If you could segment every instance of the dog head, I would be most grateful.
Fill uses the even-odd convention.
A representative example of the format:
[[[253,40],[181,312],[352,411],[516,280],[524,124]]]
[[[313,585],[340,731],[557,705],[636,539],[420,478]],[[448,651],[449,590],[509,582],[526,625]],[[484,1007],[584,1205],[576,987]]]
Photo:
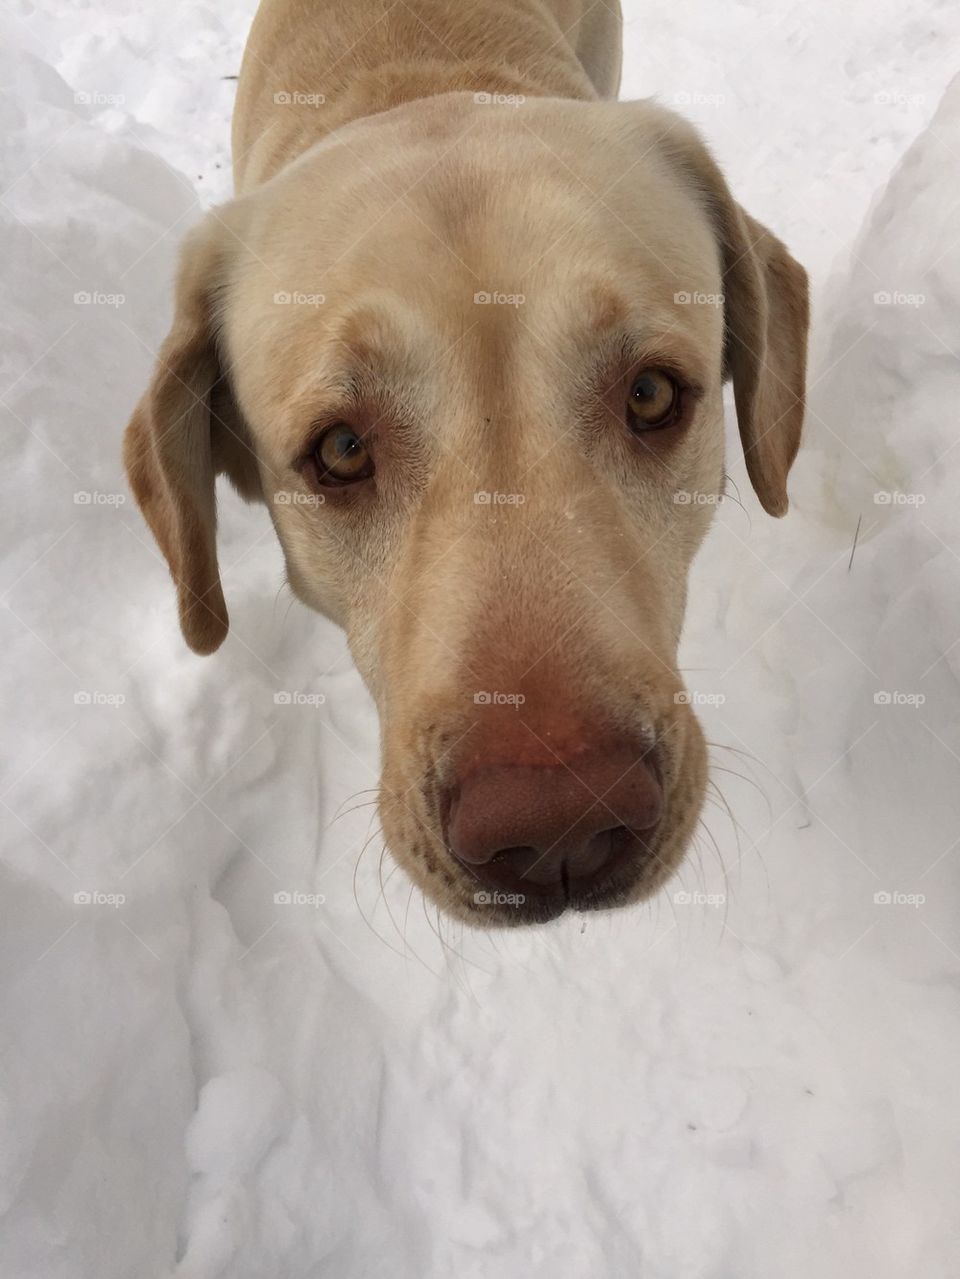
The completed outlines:
[[[679,864],[697,821],[706,781],[705,745],[675,666],[690,564],[724,485],[722,383],[731,378],[748,473],[765,510],[782,516],[802,423],[807,311],[806,275],[779,241],[736,205],[704,145],[681,119],[652,105],[537,101],[498,110],[458,94],[412,104],[347,126],[256,191],[214,212],[189,236],[180,268],[174,325],[125,439],[133,489],[172,569],[186,641],[201,654],[219,646],[229,625],[216,562],[214,481],[224,471],[244,495],[268,503],[296,594],[342,624],[380,713],[384,748],[380,811],[390,850],[422,889],[451,913],[479,925],[546,920],[567,908],[607,907],[647,897]]]

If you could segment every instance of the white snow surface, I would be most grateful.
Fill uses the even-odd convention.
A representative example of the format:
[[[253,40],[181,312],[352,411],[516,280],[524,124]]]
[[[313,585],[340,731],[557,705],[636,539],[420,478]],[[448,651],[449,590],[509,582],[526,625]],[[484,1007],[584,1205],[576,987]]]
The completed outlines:
[[[12,0],[0,18],[2,437],[3,840],[0,878],[0,1274],[5,1279],[487,1279],[901,1279],[953,1279],[960,1272],[959,885],[960,432],[960,9],[944,0],[628,4],[624,96],[660,95],[702,125],[744,205],[780,232],[811,271],[816,299],[809,424],[787,521],[767,520],[747,485],[731,434],[730,464],[744,504],[726,501],[695,567],[682,659],[714,749],[717,787],[696,852],[665,892],[642,908],[489,937],[438,920],[381,855],[370,799],[378,774],[377,720],[337,628],[291,601],[267,515],[222,494],[222,562],[234,629],[216,658],[196,659],[182,644],[166,570],[130,498],[120,464],[119,438],[169,322],[177,243],[202,206],[229,197],[229,113],[252,0],[143,5],[126,0]],[[277,705],[282,690],[323,692],[323,705]],[[322,904],[276,904],[275,893],[322,895]]]

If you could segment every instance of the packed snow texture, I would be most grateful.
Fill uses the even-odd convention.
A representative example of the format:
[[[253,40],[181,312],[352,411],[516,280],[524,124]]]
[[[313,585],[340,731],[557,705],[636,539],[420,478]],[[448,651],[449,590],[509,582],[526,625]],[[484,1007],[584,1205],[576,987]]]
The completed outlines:
[[[127,492],[118,440],[169,322],[176,245],[203,205],[229,197],[229,113],[252,3],[13,0],[1,19],[2,265],[4,771],[0,876],[0,1273],[7,1279],[449,1279],[487,1279],[851,1279],[956,1279],[960,1177],[958,796],[960,273],[960,10],[939,0],[715,4],[629,4],[623,96],[660,95],[704,128],[744,205],[775,228],[811,271],[816,300],[809,425],[786,522],[767,520],[749,489],[731,434],[730,466],[744,504],[726,501],[694,570],[682,660],[714,750],[716,785],[695,852],[670,887],[644,908],[492,937],[462,931],[425,908],[382,852],[371,803],[378,770],[377,721],[337,628],[291,601],[267,514],[222,494],[222,562],[234,629],[215,659],[194,658],[181,641],[166,570]],[[293,690],[325,696],[281,704],[274,695]]]

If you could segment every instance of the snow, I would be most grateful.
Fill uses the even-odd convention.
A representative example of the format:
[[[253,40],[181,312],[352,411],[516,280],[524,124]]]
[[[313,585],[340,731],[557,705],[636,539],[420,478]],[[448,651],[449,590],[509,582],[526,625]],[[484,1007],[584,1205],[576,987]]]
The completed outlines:
[[[118,439],[167,325],[177,242],[203,205],[229,196],[229,111],[252,4],[16,1],[1,17],[2,227],[3,553],[0,575],[5,741],[0,872],[0,1274],[14,1279],[475,1277],[707,1279],[956,1276],[956,1192],[960,1184],[958,862],[960,507],[957,502],[960,80],[953,80],[960,14],[941,0],[760,4],[630,5],[624,95],[679,100],[712,141],[743,204],[782,234],[811,271],[817,296],[810,416],[787,522],[764,518],[731,445],[731,467],[746,509],[727,501],[695,570],[682,661],[715,752],[717,786],[698,848],[669,890],[640,910],[496,936],[466,933],[422,908],[376,840],[377,723],[339,632],[282,592],[280,555],[267,516],[224,497],[222,557],[234,628],[218,656],[200,661],[182,645],[164,567],[127,492]],[[324,694],[282,705],[278,690]]]

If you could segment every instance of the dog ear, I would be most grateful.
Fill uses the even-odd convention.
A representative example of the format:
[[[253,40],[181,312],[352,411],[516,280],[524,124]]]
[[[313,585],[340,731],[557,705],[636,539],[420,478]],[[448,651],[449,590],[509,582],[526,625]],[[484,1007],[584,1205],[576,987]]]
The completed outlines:
[[[218,354],[218,300],[226,285],[228,239],[233,242],[218,213],[214,213],[189,234],[181,250],[172,327],[160,349],[150,383],[124,434],[124,462],[133,493],[166,559],[177,589],[180,624],[186,641],[195,652],[206,655],[216,650],[226,636],[229,622],[217,564],[215,476],[225,472],[243,497],[251,501],[261,496],[255,457]]]
[[[725,314],[724,376],[732,379],[739,429],[749,477],[765,511],[779,517],[788,510],[786,479],[799,447],[803,420],[809,311],[807,274],[778,238],[734,202],[721,171],[694,130],[686,123],[677,129],[675,116],[660,143],[691,179],[710,209],[721,252]]]

